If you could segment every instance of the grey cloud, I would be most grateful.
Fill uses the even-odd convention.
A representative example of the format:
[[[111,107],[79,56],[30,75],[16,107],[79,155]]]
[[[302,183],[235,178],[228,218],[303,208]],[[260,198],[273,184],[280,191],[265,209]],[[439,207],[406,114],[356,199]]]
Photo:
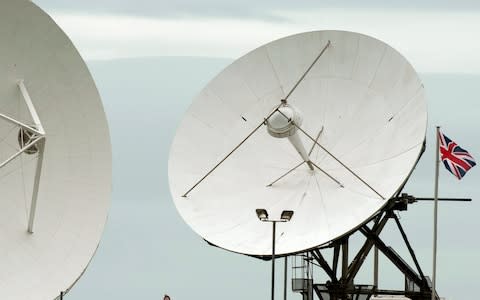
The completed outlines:
[[[444,0],[437,1],[433,0],[417,1],[396,1],[396,2],[376,0],[356,1],[347,0],[329,1],[319,1],[305,0],[301,1],[271,0],[255,1],[251,0],[237,1],[213,0],[177,0],[173,1],[157,0],[139,0],[135,1],[123,0],[105,0],[99,1],[93,0],[75,1],[53,0],[34,0],[34,2],[47,11],[56,10],[89,13],[102,13],[170,18],[187,17],[225,17],[282,20],[274,12],[279,11],[286,11],[319,10],[327,8],[348,9],[362,9],[395,10],[419,10],[424,11],[447,10],[468,11],[480,9],[480,2],[473,0],[448,1]]]

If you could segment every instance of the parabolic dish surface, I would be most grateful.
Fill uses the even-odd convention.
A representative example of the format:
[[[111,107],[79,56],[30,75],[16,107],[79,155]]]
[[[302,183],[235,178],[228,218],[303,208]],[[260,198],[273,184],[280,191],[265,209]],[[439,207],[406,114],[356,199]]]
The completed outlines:
[[[294,210],[294,216],[290,222],[277,224],[276,254],[285,254],[298,252],[325,244],[353,230],[373,217],[399,189],[408,178],[422,152],[426,132],[427,116],[423,85],[414,69],[402,55],[382,41],[358,33],[338,31],[318,31],[294,35],[277,40],[256,49],[235,61],[211,81],[194,100],[180,124],[170,152],[169,167],[170,190],[176,206],[182,217],[199,235],[212,244],[231,251],[250,255],[265,256],[271,254],[271,226],[258,220],[254,209],[265,208],[272,219],[278,219],[283,210]],[[300,163],[302,159],[287,139],[278,139],[269,135],[264,125],[185,197],[182,197],[194,184],[262,122],[291,90],[329,41],[330,44],[287,100],[303,114],[302,129],[332,154],[328,154],[316,144],[310,156],[311,161],[342,184],[340,185],[317,169],[312,172],[305,163],[271,186],[267,185]],[[314,145],[314,141],[301,132],[297,132],[307,152]]]
[[[33,124],[32,116],[19,90],[18,81],[22,79],[45,131],[45,147],[33,233],[27,232],[38,153],[30,154],[24,153],[0,169],[0,300],[52,300],[75,283],[85,270],[98,246],[107,216],[111,190],[111,149],[107,122],[100,98],[92,78],[84,62],[69,39],[48,15],[31,2],[24,0],[2,0],[0,4],[0,113],[29,125]],[[0,160],[4,161],[19,150],[19,126],[0,118]]]

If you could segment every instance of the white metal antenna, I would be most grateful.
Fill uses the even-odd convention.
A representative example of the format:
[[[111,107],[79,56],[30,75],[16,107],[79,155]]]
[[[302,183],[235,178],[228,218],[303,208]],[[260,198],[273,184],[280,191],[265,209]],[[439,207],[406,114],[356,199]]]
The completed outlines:
[[[427,116],[422,84],[412,66],[395,50],[381,41],[358,33],[339,31],[317,31],[294,35],[277,40],[256,49],[235,61],[211,81],[195,99],[182,120],[171,148],[169,163],[170,189],[177,209],[187,223],[201,236],[210,243],[230,251],[257,256],[269,256],[272,250],[270,229],[259,222],[253,212],[258,208],[263,208],[274,216],[285,210],[295,211],[295,217],[288,225],[279,224],[276,249],[278,255],[298,252],[320,246],[351,232],[372,218],[401,187],[408,178],[421,152],[425,137]]]
[[[0,82],[0,190],[2,194],[0,202],[0,241],[3,253],[0,257],[0,299],[54,299],[63,291],[67,292],[84,272],[98,246],[108,212],[111,184],[111,151],[108,128],[101,101],[92,78],[84,62],[71,42],[50,17],[29,0],[5,0],[0,5],[0,39],[3,45],[0,51],[0,69],[3,76]]]
[[[9,122],[17,125],[21,128],[20,133],[20,150],[15,153],[0,164],[0,169],[25,152],[34,149],[34,152],[38,152],[37,164],[35,174],[28,224],[27,229],[29,233],[33,233],[33,227],[36,209],[40,179],[43,162],[43,158],[45,146],[46,135],[37,113],[22,79],[17,83],[23,99],[24,100],[35,126],[28,126],[20,121],[0,113],[0,117]]]

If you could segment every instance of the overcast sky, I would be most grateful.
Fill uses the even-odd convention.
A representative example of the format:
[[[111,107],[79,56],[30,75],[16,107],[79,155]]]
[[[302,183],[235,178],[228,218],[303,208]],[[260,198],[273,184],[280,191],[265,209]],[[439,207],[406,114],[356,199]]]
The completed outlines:
[[[480,40],[474,37],[480,30],[480,2],[476,1],[387,1],[236,1],[207,0],[157,1],[150,0],[132,1],[80,1],[36,0],[37,4],[46,9],[73,40],[86,60],[154,56],[195,56],[236,58],[264,43],[291,34],[306,31],[324,29],[336,29],[356,31],[376,37],[388,43],[405,55],[420,72],[451,72],[474,73],[480,71]]]
[[[74,12],[133,15],[157,17],[161,18],[168,17],[192,17],[199,18],[220,17],[263,19],[275,19],[279,17],[278,11],[304,11],[319,10],[331,8],[348,9],[387,10],[426,11],[468,11],[480,9],[480,2],[472,0],[447,1],[443,0],[405,1],[393,1],[371,0],[361,1],[343,0],[315,1],[265,0],[261,1],[249,0],[240,1],[208,0],[197,1],[189,0],[178,0],[174,1],[162,0],[155,1],[149,0],[139,0],[135,1],[123,0],[107,0],[97,1],[93,0],[75,1],[51,0],[38,0],[34,2],[46,9],[60,10]]]
[[[70,293],[67,299],[159,299],[165,293],[172,293],[174,300],[207,299],[226,299],[222,293],[229,293],[231,299],[267,299],[269,292],[269,263],[207,246],[180,218],[169,195],[166,169],[169,146],[184,110],[201,87],[232,60],[265,43],[283,36],[310,30],[339,29],[361,32],[381,39],[400,51],[421,74],[429,99],[429,134],[435,124],[445,125],[445,132],[474,154],[480,153],[478,108],[480,71],[480,1],[303,1],[259,1],[191,0],[169,1],[141,0],[136,1],[100,0],[69,1],[59,0],[33,0],[51,15],[70,37],[88,63],[103,99],[111,130],[113,151],[113,199],[107,227],[98,252],[86,273]],[[460,296],[457,300],[466,299],[476,287],[476,273],[480,264],[475,258],[478,253],[479,242],[459,234],[465,227],[475,231],[480,227],[476,211],[480,206],[476,202],[466,205],[442,205],[439,263],[439,285],[447,296]],[[427,274],[431,271],[431,206],[420,204],[401,216]],[[460,183],[443,170],[441,192],[443,196],[480,197],[475,185],[480,179],[480,173],[475,169]],[[430,195],[432,190],[432,135],[428,136],[427,151],[415,173],[409,191],[422,196]],[[213,57],[217,59],[179,58],[145,58],[159,56]],[[452,113],[451,102],[465,108]],[[144,128],[161,128],[156,136]],[[157,155],[145,155],[145,149],[153,149]],[[382,280],[388,281],[390,272],[382,273]],[[392,244],[399,241],[398,235],[392,235]],[[458,73],[476,73],[472,75],[458,75]],[[442,72],[448,75],[429,74]]]

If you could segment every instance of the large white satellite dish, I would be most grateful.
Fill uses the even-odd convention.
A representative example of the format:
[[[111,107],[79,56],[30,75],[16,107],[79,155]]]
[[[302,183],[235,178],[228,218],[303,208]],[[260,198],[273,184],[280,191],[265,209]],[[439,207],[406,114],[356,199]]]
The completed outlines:
[[[0,7],[0,125],[0,300],[50,300],[55,298],[63,291],[68,291],[85,270],[96,250],[106,221],[111,189],[111,150],[108,128],[103,108],[96,87],[84,62],[69,39],[48,15],[28,0],[3,0]]]
[[[200,235],[210,243],[228,250],[250,255],[261,256],[271,255],[271,229],[256,218],[256,208],[265,208],[275,219],[284,210],[293,210],[295,215],[291,222],[278,224],[276,246],[277,254],[294,253],[322,245],[352,231],[375,215],[400,188],[408,178],[422,151],[425,138],[427,118],[423,87],[415,71],[405,58],[388,45],[376,39],[361,34],[341,31],[316,31],[286,37],[260,47],[240,58],[225,69],[204,88],[189,108],[179,127],[170,152],[169,167],[170,188],[176,207],[186,222]]]

